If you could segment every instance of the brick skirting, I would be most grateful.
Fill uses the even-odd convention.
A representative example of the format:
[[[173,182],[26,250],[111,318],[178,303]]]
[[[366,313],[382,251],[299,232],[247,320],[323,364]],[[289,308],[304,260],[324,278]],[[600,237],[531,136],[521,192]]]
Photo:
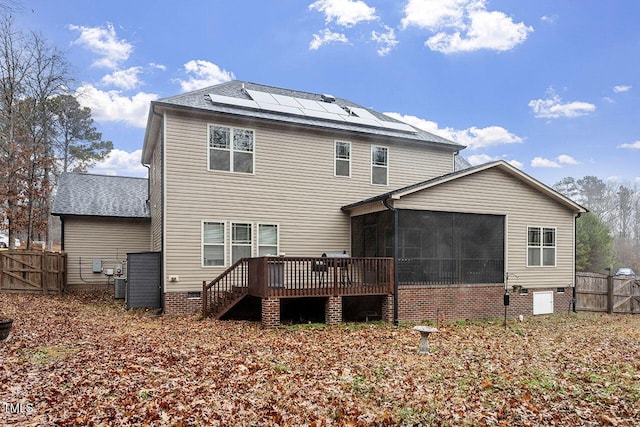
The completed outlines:
[[[471,285],[437,286],[403,285],[399,287],[398,320],[410,322],[470,319],[497,318],[504,316],[504,286],[500,285]],[[554,313],[565,313],[570,310],[572,299],[572,288],[567,287],[564,292],[558,292],[558,288],[531,289],[525,294],[510,293],[510,304],[507,310],[508,317],[516,317],[520,314],[530,317],[533,313],[533,295],[537,292],[552,292]],[[164,294],[164,313],[174,315],[186,315],[201,313],[203,301],[199,298],[188,298],[188,292],[173,292]],[[267,327],[279,326],[280,321],[280,300],[276,298],[262,299],[262,324]],[[342,297],[328,297],[325,308],[325,320],[327,324],[336,324],[342,322]],[[383,320],[393,322],[393,295],[383,298],[381,316]]]
[[[447,321],[465,319],[499,318],[504,316],[504,285],[466,285],[444,286],[426,286],[412,285],[399,287],[398,314],[400,321],[418,321],[430,320],[434,321],[443,320]],[[533,313],[533,294],[537,292],[552,291],[553,297],[554,313],[565,313],[569,310],[572,299],[572,288],[566,288],[564,292],[558,292],[556,287],[546,289],[529,289],[527,294],[520,294],[510,293],[509,304],[507,311],[508,317],[516,317],[521,314],[530,317]]]
[[[169,292],[164,294],[164,313],[172,315],[187,315],[202,313],[202,298],[188,298],[189,292]]]

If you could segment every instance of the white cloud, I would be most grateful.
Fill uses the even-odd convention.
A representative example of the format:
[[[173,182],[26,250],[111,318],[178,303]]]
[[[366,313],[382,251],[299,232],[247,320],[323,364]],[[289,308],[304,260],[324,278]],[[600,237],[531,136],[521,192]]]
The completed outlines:
[[[561,164],[575,165],[579,163],[578,161],[571,156],[564,154],[557,156],[556,160]]]
[[[324,30],[318,33],[313,35],[313,38],[309,45],[309,50],[316,50],[325,44],[338,42],[343,43],[348,43],[348,39],[344,34],[338,33],[333,32],[328,29],[324,29]]]
[[[633,86],[627,85],[618,85],[613,87],[613,92],[618,93],[625,92],[629,91],[632,87]]]
[[[492,156],[485,154],[479,154],[477,155],[473,155],[466,157],[469,162],[474,166],[482,164],[499,160],[505,160],[505,156],[500,157],[496,156]],[[516,160],[507,160],[508,163],[515,167],[519,169],[523,169],[523,163]]]
[[[157,69],[164,71],[166,70],[166,66],[161,64],[153,63],[154,62],[150,63],[149,62],[149,67]]]
[[[535,157],[531,162],[531,166],[534,167],[561,168],[563,164],[564,165],[576,165],[580,163],[577,160],[571,156],[564,154],[558,156],[553,160],[540,157]]]
[[[119,91],[114,90],[110,91],[103,91],[89,84],[85,84],[77,89],[75,94],[80,104],[84,107],[89,107],[92,111],[92,117],[97,121],[104,121],[123,122],[129,125],[142,128],[146,127],[147,116],[150,102],[158,98],[157,94],[140,92],[130,97],[121,95]]]
[[[501,159],[498,157],[491,156],[487,154],[474,154],[476,155],[465,156],[465,157],[469,162],[470,164],[474,166],[494,161]]]
[[[627,143],[619,145],[618,148],[633,149],[640,149],[640,140],[639,140],[632,143]]]
[[[396,119],[407,123],[423,130],[465,145],[470,149],[476,149],[499,145],[524,142],[522,138],[499,126],[491,126],[483,128],[479,128],[474,126],[463,130],[458,130],[451,128],[439,128],[438,123],[422,119],[415,116],[407,115],[401,115],[397,113],[384,113],[387,115]]]
[[[434,31],[443,27],[464,28],[463,22],[465,13],[464,7],[470,0],[409,0],[405,7],[404,12],[405,15],[401,22],[401,28],[405,29],[410,26],[416,26],[420,28],[425,28]]]
[[[555,23],[557,19],[557,15],[555,15],[551,16],[545,15],[541,17],[541,21],[547,23],[547,24],[551,24]]]
[[[112,86],[123,89],[133,89],[141,84],[139,77],[139,75],[142,71],[142,67],[136,66],[138,67],[131,67],[125,70],[117,70],[110,74],[104,76],[101,80],[101,84],[109,86]]]
[[[141,165],[141,156],[142,152],[141,148],[130,153],[126,151],[118,149],[113,149],[103,161],[97,163],[89,172],[95,174],[124,176],[147,177],[147,168]]]
[[[555,161],[547,159],[540,157],[535,157],[531,162],[531,166],[535,168],[560,168],[561,166],[560,164]]]
[[[367,5],[364,1],[358,0],[319,0],[309,5],[309,10],[316,10],[325,14],[325,21],[327,24],[333,21],[340,26],[350,27],[360,22],[372,21],[378,19],[375,13],[375,8]]]
[[[640,177],[636,177],[635,180],[636,183],[640,184]]]
[[[222,69],[215,64],[204,60],[192,60],[184,64],[185,71],[189,76],[189,80],[184,80],[178,79],[179,82],[183,91],[187,92],[219,84],[235,79],[235,77],[233,73]]]
[[[394,30],[394,29],[384,25],[386,32],[382,33],[379,33],[375,31],[372,31],[371,36],[372,40],[378,43],[379,47],[377,51],[380,56],[384,56],[388,54],[398,43]]]
[[[536,118],[558,118],[565,117],[572,118],[587,115],[594,112],[596,109],[595,105],[590,103],[578,101],[563,103],[562,99],[558,96],[552,88],[547,91],[547,98],[543,99],[531,100],[528,105],[533,111]]]
[[[514,23],[512,18],[499,11],[486,11],[485,0],[409,0],[404,10],[405,16],[401,22],[401,28],[405,29],[410,26],[415,26],[437,33],[428,39],[424,44],[432,50],[447,54],[459,52],[466,52],[484,49],[500,51],[507,51],[524,42],[533,28],[522,23]]]
[[[123,39],[118,39],[113,24],[109,23],[104,27],[89,27],[73,25],[68,26],[69,30],[79,31],[80,35],[72,44],[81,46],[98,55],[100,58],[93,63],[94,66],[110,68],[117,68],[119,64],[127,60],[130,56],[134,49],[133,45]]]

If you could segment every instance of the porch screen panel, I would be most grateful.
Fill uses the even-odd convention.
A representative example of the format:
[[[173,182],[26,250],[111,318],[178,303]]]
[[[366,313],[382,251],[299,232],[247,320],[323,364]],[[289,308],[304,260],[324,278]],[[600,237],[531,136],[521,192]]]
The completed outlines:
[[[399,226],[400,256],[398,261],[399,281],[405,284],[445,284],[502,283],[504,270],[504,216],[423,211],[400,210]]]

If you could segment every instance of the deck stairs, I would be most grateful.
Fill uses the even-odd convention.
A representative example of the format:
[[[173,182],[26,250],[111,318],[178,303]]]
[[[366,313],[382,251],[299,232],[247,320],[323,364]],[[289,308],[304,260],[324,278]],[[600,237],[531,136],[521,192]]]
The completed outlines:
[[[222,291],[217,294],[210,303],[209,310],[210,315],[209,316],[215,319],[219,319],[244,298],[248,293],[248,287],[244,286],[235,286],[229,291]]]

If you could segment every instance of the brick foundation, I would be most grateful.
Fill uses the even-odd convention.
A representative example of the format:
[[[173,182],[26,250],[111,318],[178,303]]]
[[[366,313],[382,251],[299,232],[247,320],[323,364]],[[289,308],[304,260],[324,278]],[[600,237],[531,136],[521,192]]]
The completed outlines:
[[[164,294],[164,313],[171,315],[185,315],[198,314],[202,312],[202,298],[189,298],[187,292],[169,292]]]
[[[437,286],[399,286],[399,311],[398,316],[400,321],[420,321],[429,320],[436,321],[443,320],[447,321],[465,319],[499,318],[504,316],[504,285],[475,285]],[[531,316],[533,311],[533,292],[553,291],[554,313],[565,313],[569,310],[572,299],[572,288],[566,288],[564,293],[557,292],[557,287],[548,289],[529,289],[528,294],[510,294],[510,303],[507,309],[507,317],[516,317],[521,314],[525,316]]]
[[[342,297],[338,296],[331,296],[333,297],[328,297],[325,306],[325,323],[328,325],[334,325],[342,323]]]
[[[280,299],[276,298],[262,298],[262,304],[261,313],[262,325],[267,328],[279,326],[280,322]]]

